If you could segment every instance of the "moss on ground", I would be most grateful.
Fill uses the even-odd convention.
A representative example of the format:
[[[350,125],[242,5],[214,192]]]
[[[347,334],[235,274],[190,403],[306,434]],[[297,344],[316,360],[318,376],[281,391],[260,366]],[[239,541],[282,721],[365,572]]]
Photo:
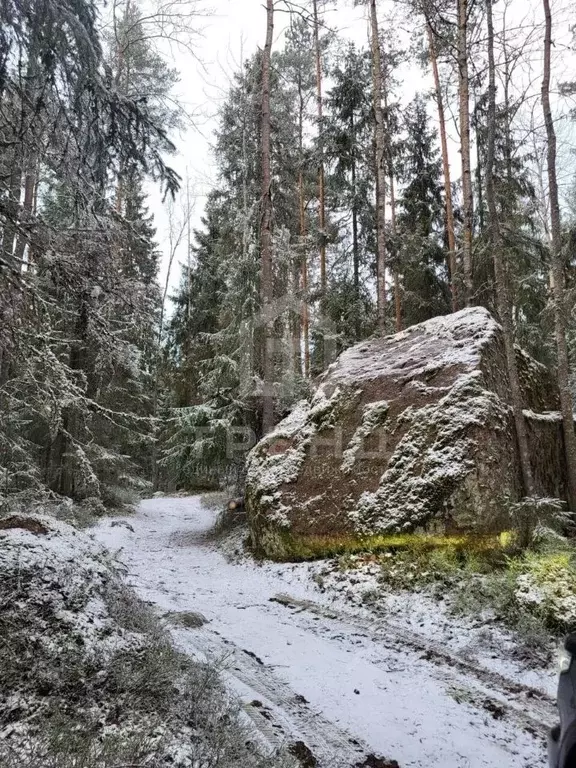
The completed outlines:
[[[338,567],[343,571],[360,570],[367,566],[377,567],[380,588],[370,595],[370,600],[377,603],[379,598],[388,591],[410,590],[423,591],[446,599],[455,613],[479,616],[486,611],[496,619],[519,633],[526,644],[544,648],[553,636],[576,630],[576,544],[549,531],[550,537],[534,541],[530,549],[521,550],[517,534],[508,532],[493,537],[403,534],[356,539],[352,537],[312,537],[301,539],[290,538],[286,543],[293,559],[309,560],[321,557],[337,557]]]
[[[289,531],[275,531],[276,544],[271,551],[271,559],[288,562],[309,561],[334,557],[367,553],[391,553],[406,552],[415,555],[438,551],[446,552],[461,561],[474,556],[480,557],[483,553],[490,560],[493,553],[501,553],[507,550],[511,540],[505,535],[480,536],[474,535],[447,536],[428,534],[382,534],[365,536],[345,535],[320,535],[298,536]]]
[[[377,567],[380,586],[369,598],[375,603],[387,591],[410,590],[423,591],[446,599],[455,613],[477,615],[487,612],[497,620],[518,632],[525,644],[542,649],[549,646],[552,636],[576,630],[576,544],[550,530],[542,537],[535,536],[529,549],[521,548],[521,534],[509,531],[489,536],[469,535],[451,536],[427,534],[389,534],[360,537],[352,535],[326,536],[296,536],[290,531],[274,531],[273,547],[265,536],[268,553],[275,561],[286,562],[310,561],[335,558],[341,571],[351,571],[368,566]]]

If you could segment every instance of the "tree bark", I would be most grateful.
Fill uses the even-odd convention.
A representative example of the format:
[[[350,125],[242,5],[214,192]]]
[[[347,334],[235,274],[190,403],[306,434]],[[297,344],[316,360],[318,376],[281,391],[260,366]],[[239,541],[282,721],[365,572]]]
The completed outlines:
[[[480,133],[481,122],[478,113],[478,99],[474,88],[473,96],[475,107],[475,118],[473,121],[475,131],[476,161],[476,167],[475,171],[477,195],[477,207],[478,229],[479,233],[483,234],[485,230],[484,209],[484,201],[483,196],[484,184],[482,174],[482,165]]]
[[[352,148],[351,167],[352,207],[352,244],[353,266],[353,279],[355,300],[359,309],[360,303],[360,258],[359,235],[359,217],[357,193],[357,172],[355,152],[356,144],[356,123],[353,110],[351,110],[349,123],[350,135],[350,144]],[[361,318],[359,312],[356,312],[354,321],[355,339],[360,341],[361,333]]]
[[[304,367],[303,371],[306,378],[310,377],[310,354],[309,331],[308,287],[308,275],[307,252],[306,240],[307,234],[305,206],[304,191],[304,179],[303,170],[301,169],[299,175],[299,208],[300,238],[302,251],[301,262],[301,278],[303,298],[301,304],[301,323],[304,348]]]
[[[435,43],[434,34],[428,19],[426,20],[430,59],[434,78],[436,98],[440,133],[445,195],[445,206],[447,239],[449,248],[448,263],[452,305],[452,311],[455,312],[458,308],[457,271],[455,230],[451,178],[443,94],[441,84]]]
[[[552,27],[552,17],[549,0],[543,0],[545,19],[544,66],[542,89],[542,102],[547,138],[547,156],[551,233],[551,268],[553,279],[552,293],[558,364],[558,378],[564,434],[564,443],[567,469],[568,491],[569,501],[572,512],[576,512],[576,434],[574,430],[573,403],[570,385],[569,360],[566,332],[566,312],[564,267],[562,256],[562,243],[561,218],[557,177],[557,140],[550,102]]]
[[[11,170],[5,203],[6,214],[2,237],[2,250],[1,255],[4,263],[11,266],[16,270],[20,272],[22,265],[14,261],[14,248],[17,231],[17,225],[19,218],[19,211],[21,195],[22,169],[22,149],[20,145],[14,144],[10,159]]]
[[[321,51],[319,29],[318,0],[313,0],[314,32],[314,37],[316,68],[316,89],[318,129],[318,147],[319,155],[318,178],[319,215],[320,245],[320,286],[322,299],[326,295],[327,283],[326,258],[326,238],[325,181],[323,135],[323,106],[322,83],[322,70]]]
[[[303,372],[302,363],[302,335],[301,312],[297,313],[289,309],[288,316],[288,330],[292,347],[292,370],[296,376],[302,376]],[[292,286],[292,290],[294,305],[298,305],[300,300],[302,270],[298,258],[291,268]]]
[[[523,400],[515,350],[513,316],[506,276],[503,253],[503,240],[501,233],[496,194],[494,174],[496,117],[496,81],[492,0],[486,0],[487,25],[488,39],[489,94],[487,122],[488,129],[486,174],[486,195],[489,218],[489,231],[494,269],[497,305],[503,331],[508,375],[510,384],[510,392],[525,496],[535,496],[533,476],[530,459],[530,453],[525,418],[523,412]]]
[[[272,252],[272,206],[271,183],[271,125],[270,102],[270,71],[274,24],[274,0],[267,0],[267,23],[266,40],[262,56],[261,142],[262,183],[261,198],[261,216],[260,239],[261,261],[260,289],[263,321],[262,365],[263,387],[262,431],[265,435],[274,427],[273,368],[273,349],[274,345],[273,320],[271,316],[273,295]]]
[[[26,171],[24,177],[24,193],[21,216],[21,227],[30,223],[34,210],[37,182],[37,164],[35,155],[32,153],[28,158]],[[17,236],[14,255],[14,259],[17,265],[23,265],[24,256],[26,251],[26,247],[29,241],[29,237],[24,231],[20,231]]]
[[[307,379],[310,375],[310,354],[309,331],[308,286],[308,265],[306,236],[307,238],[306,209],[304,185],[304,123],[305,107],[302,80],[299,74],[298,83],[299,107],[299,117],[298,121],[299,131],[299,162],[298,187],[299,213],[299,229],[301,252],[301,285],[302,289],[301,312],[301,344],[303,342],[304,350],[303,373]]]
[[[468,0],[457,0],[458,14],[458,69],[459,91],[460,144],[462,169],[463,207],[463,231],[462,254],[465,300],[467,307],[472,303],[473,285],[473,273],[472,254],[474,207],[471,164],[470,137],[469,88],[468,51]]]
[[[388,62],[382,70],[383,74],[382,81],[382,86],[384,109],[386,134],[385,137],[390,198],[391,233],[394,240],[396,235],[396,207],[395,184],[393,153],[391,139],[390,117],[388,107]],[[395,327],[397,332],[402,331],[402,307],[401,288],[398,269],[396,264],[393,271],[394,291],[395,319]]]
[[[394,290],[395,312],[395,323],[396,331],[399,332],[403,329],[402,312],[402,290],[398,267],[394,267]],[[392,234],[395,238],[396,232],[396,208],[395,185],[395,180],[392,171],[389,179],[390,189],[391,223]]]
[[[379,330],[384,334],[386,321],[386,286],[385,282],[386,262],[386,234],[385,227],[386,223],[385,208],[386,180],[385,159],[386,149],[384,119],[382,104],[382,73],[376,0],[370,0],[373,97],[373,104],[375,124],[376,184],[376,192],[377,266],[377,316]]]

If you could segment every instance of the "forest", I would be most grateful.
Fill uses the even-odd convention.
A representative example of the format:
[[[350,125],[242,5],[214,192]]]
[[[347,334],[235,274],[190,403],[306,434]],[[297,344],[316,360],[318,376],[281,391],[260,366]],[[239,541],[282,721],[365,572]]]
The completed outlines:
[[[253,7],[259,44],[242,49],[217,103],[209,105],[212,174],[208,192],[188,176],[188,160],[203,153],[192,108],[180,95],[193,59],[209,82],[218,66],[203,60],[202,31],[230,11],[195,0],[3,0],[0,4],[0,567],[11,570],[0,590],[0,606],[12,605],[21,584],[3,528],[44,536],[55,518],[60,526],[117,525],[96,536],[107,546],[127,546],[132,513],[155,498],[164,504],[161,531],[177,536],[170,500],[202,493],[252,513],[251,542],[257,555],[279,560],[343,558],[335,571],[313,571],[313,581],[322,588],[358,565],[370,585],[375,565],[398,590],[433,580],[448,590],[493,568],[484,537],[471,556],[460,538],[415,544],[405,526],[359,527],[339,539],[307,520],[301,542],[281,531],[282,547],[262,532],[260,505],[264,497],[280,527],[289,525],[273,478],[254,491],[257,457],[287,450],[288,463],[316,428],[334,429],[316,394],[342,363],[378,344],[393,345],[445,327],[437,318],[460,317],[498,329],[498,386],[518,466],[514,499],[497,498],[499,564],[510,602],[486,597],[509,630],[521,631],[539,665],[549,662],[551,638],[576,627],[573,539],[576,487],[576,12],[570,0],[264,0]],[[202,742],[183,760],[122,751],[82,758],[40,745],[30,768],[111,768],[122,765],[243,766],[329,766],[330,747],[318,747],[319,760],[293,744],[262,757],[221,702],[219,684],[203,681],[212,709],[174,716],[170,681],[181,673],[180,662],[138,602],[120,632],[153,633],[152,656],[168,653],[170,672],[156,668],[165,713],[196,733],[211,733],[230,718],[238,729],[221,747]],[[538,535],[547,539],[546,577],[560,574],[563,604],[523,613],[542,570]],[[365,410],[360,430],[388,417],[384,396]],[[96,576],[102,556],[86,549],[95,596],[104,588]],[[23,753],[3,749],[0,727],[0,766],[18,767]],[[450,764],[441,751],[401,765]],[[536,421],[555,433],[555,448],[536,438]],[[544,388],[538,409],[529,401],[526,379]],[[399,765],[366,754],[357,766]],[[142,710],[148,717],[150,691],[137,688]],[[291,422],[309,407],[299,438]],[[31,659],[35,652],[23,639],[17,655]],[[186,677],[193,690],[200,686],[197,668]],[[108,614],[118,623],[119,599],[108,606]],[[0,637],[20,618],[8,613]],[[295,505],[312,510],[312,491]],[[0,695],[15,684],[0,675]],[[347,408],[329,392],[333,412]],[[39,522],[22,524],[20,516],[36,514]],[[475,605],[463,611],[480,616],[485,606]],[[30,630],[33,637],[49,630],[39,624]],[[61,557],[58,546],[41,557]],[[433,417],[449,421],[452,410]]]
[[[172,239],[184,242],[179,285],[157,283],[162,252],[147,201],[151,179],[184,210],[186,190],[171,157],[185,114],[171,96],[180,74],[157,43],[164,35],[184,42],[197,21],[192,3],[163,6],[151,17],[132,0],[115,5],[110,25],[96,3],[4,3],[2,14],[2,295],[0,460],[3,498],[54,494],[105,506],[121,506],[151,483],[155,489],[193,489],[240,481],[246,449],[309,391],[312,382],[347,346],[376,334],[387,334],[465,306],[483,305],[497,315],[504,328],[519,445],[525,455],[518,379],[511,351],[516,342],[558,373],[565,426],[573,409],[573,285],[575,198],[572,112],[574,84],[561,62],[571,60],[570,9],[545,9],[533,18],[513,3],[399,1],[384,9],[368,2],[369,40],[362,46],[336,33],[323,21],[324,5],[268,7],[269,34],[234,74],[220,109],[213,151],[219,175],[199,223],[174,224]],[[565,430],[572,498],[576,496],[576,445]],[[524,490],[532,496],[529,461],[524,455]],[[274,13],[285,32],[281,45],[274,35]],[[408,33],[389,34],[394,25]]]

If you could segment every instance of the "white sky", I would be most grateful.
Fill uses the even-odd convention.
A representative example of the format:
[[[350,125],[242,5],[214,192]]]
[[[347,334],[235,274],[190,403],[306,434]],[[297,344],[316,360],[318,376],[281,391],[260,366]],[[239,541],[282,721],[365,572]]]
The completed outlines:
[[[197,0],[198,3],[211,3],[212,12],[198,21],[203,31],[195,41],[196,60],[190,53],[180,50],[171,50],[174,63],[181,73],[181,80],[174,95],[192,116],[193,126],[174,139],[180,154],[168,160],[184,179],[188,176],[191,196],[195,204],[193,226],[197,225],[203,212],[206,194],[217,182],[211,149],[218,110],[224,99],[233,74],[239,69],[242,59],[251,56],[264,40],[266,19],[263,0]],[[344,37],[355,40],[360,46],[367,41],[366,7],[353,7],[353,0],[339,0],[337,10],[329,0],[324,16],[326,24]],[[568,30],[568,21],[576,22],[576,11],[570,10],[572,0],[553,0],[553,7],[565,10],[556,17],[555,48],[558,64],[556,77],[560,79],[576,79],[576,66],[566,47],[571,39]],[[542,0],[507,0],[510,5],[510,26],[542,20]],[[167,253],[167,214],[157,190],[152,189],[150,199],[150,207],[158,230],[157,239],[163,251]],[[432,87],[420,70],[412,68],[404,73],[408,81],[403,82],[399,95],[407,100],[419,89]],[[541,46],[539,37],[535,44],[533,67],[535,115],[538,111],[536,100],[541,79]],[[275,15],[275,48],[281,47],[283,33],[289,21],[288,14],[278,10]],[[180,272],[178,260],[184,260],[186,248],[184,241],[172,266],[170,285],[176,285]],[[381,20],[395,8],[394,0],[380,0],[378,6]],[[454,151],[452,155],[453,181],[459,177],[459,155]],[[495,23],[498,30],[498,18],[506,2],[502,0],[495,5]],[[160,279],[163,285],[166,278],[168,258],[164,257]],[[455,150],[456,128],[452,123],[449,127]],[[406,30],[396,29],[395,37],[404,35]],[[523,70],[530,76],[531,66]],[[563,128],[559,126],[561,139]]]

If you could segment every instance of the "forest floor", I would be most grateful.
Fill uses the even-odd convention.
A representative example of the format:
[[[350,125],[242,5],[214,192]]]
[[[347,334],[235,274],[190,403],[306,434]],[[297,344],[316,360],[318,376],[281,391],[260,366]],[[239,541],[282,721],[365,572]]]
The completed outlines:
[[[545,764],[545,731],[555,720],[553,669],[538,667],[519,653],[512,636],[495,627],[449,618],[440,605],[418,595],[399,595],[377,613],[318,583],[318,564],[260,564],[242,555],[232,539],[224,549],[208,535],[217,514],[197,497],[182,498],[157,498],[142,502],[136,514],[120,526],[117,520],[105,520],[93,531],[100,542],[118,553],[128,570],[128,580],[140,597],[154,605],[170,621],[177,646],[192,657],[217,661],[228,687],[238,696],[263,746],[300,743],[303,768],[354,768],[358,766],[388,766],[384,759],[397,761],[401,768],[473,768],[502,766],[532,768]]]

